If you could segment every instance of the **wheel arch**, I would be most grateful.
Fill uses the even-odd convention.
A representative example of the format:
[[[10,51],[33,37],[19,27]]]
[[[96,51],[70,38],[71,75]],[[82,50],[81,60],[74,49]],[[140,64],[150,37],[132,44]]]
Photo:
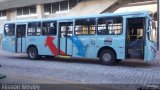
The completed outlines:
[[[107,46],[103,46],[105,47],[101,47],[98,52],[97,55],[97,57],[100,57],[101,52],[106,49],[111,50],[114,52],[116,60],[117,58],[117,54],[115,50],[111,47]]]
[[[38,49],[36,45],[32,44],[28,46],[27,49],[27,53],[29,49],[29,48],[33,47],[37,49],[37,53],[38,51]]]

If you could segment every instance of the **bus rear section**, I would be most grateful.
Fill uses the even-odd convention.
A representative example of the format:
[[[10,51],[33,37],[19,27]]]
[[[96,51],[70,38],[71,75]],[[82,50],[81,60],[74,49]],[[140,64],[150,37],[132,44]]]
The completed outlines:
[[[24,53],[25,51],[25,47],[26,43],[25,39],[26,33],[26,28],[27,28],[25,23],[15,24],[17,23],[6,23],[4,26],[4,32],[2,34],[2,50],[9,51],[7,52],[20,53]]]
[[[14,52],[15,54],[15,24],[13,23],[7,23],[9,24],[5,24],[3,29],[4,31],[2,33],[2,50],[10,52]]]

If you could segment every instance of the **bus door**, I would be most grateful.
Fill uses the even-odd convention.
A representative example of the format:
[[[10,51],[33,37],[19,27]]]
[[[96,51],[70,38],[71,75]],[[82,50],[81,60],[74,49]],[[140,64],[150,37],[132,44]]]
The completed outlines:
[[[146,36],[145,41],[146,39],[145,43],[146,41],[145,48],[145,58],[144,56],[145,61],[149,61],[154,60],[157,50],[157,45],[156,41],[157,43],[157,38],[158,34],[156,30],[155,22],[152,20],[146,20],[146,24],[147,22],[146,27]]]
[[[127,58],[132,59],[144,59],[145,49],[144,51],[145,47],[145,33],[144,35],[145,31],[145,25],[146,27],[145,18],[143,17],[137,17],[133,18],[133,17],[131,18],[127,18],[127,30],[126,35],[127,33],[126,37],[127,35],[126,39],[127,43],[126,41],[127,46],[126,53]]]
[[[59,49],[58,47],[59,51],[59,55],[71,56],[72,54],[72,48],[73,50],[72,45],[72,40],[71,40],[73,33],[73,22],[59,22],[59,36],[58,45]]]
[[[25,52],[25,41],[26,43],[25,39],[26,25],[27,24],[20,24],[16,25],[16,52],[18,53]]]
[[[156,50],[157,50],[156,47],[156,42],[157,36],[154,22],[150,20],[150,22],[147,18],[143,17],[138,17],[136,18],[128,18],[127,21],[127,30],[128,28],[127,37],[127,58],[136,59],[144,59],[145,61],[149,61],[154,59],[155,58]]]

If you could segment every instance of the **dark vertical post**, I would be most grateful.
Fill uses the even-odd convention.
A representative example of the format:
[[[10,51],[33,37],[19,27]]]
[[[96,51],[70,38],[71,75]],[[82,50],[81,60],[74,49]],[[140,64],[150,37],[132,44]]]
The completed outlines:
[[[157,43],[158,49],[159,51],[160,44],[159,40],[160,40],[159,34],[160,36],[160,30],[159,32],[160,28],[160,19],[159,14],[160,16],[160,10],[159,12],[160,8],[160,0],[157,0],[157,15],[158,21],[157,19],[158,25],[158,26],[157,30],[158,28],[157,33]]]
[[[61,25],[59,21],[58,23],[58,27],[57,25],[58,29],[57,31],[58,33],[58,55],[60,55],[60,44],[61,32]]]
[[[65,54],[67,54],[67,29],[68,25],[69,24],[65,23],[66,28],[64,37],[65,39]]]

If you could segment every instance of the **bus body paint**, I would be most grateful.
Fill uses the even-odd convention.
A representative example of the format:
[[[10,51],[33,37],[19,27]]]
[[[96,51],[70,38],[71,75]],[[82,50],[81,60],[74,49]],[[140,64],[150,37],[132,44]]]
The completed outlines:
[[[45,48],[46,47],[48,46],[51,52],[56,56],[58,55],[58,49],[54,43],[53,44],[53,40],[56,38],[49,36],[46,38]],[[66,55],[65,54],[64,52],[60,50],[60,54],[62,55]]]
[[[84,46],[80,40],[77,38],[79,37],[77,37],[74,35],[69,38],[73,43],[76,47],[78,51],[77,55],[84,57],[85,57],[86,53],[86,52],[88,45]]]
[[[76,47],[78,51],[77,55],[84,57],[85,57],[86,52],[88,45],[84,46],[83,45],[81,41],[74,35],[75,36],[73,36],[69,38],[73,43]],[[58,55],[58,48],[56,48],[56,46],[53,42],[55,38],[50,36],[49,35],[46,39],[46,43],[45,46],[47,47],[48,46],[51,52],[56,56]],[[61,50],[60,49],[60,54],[63,55],[65,55],[65,53]]]

